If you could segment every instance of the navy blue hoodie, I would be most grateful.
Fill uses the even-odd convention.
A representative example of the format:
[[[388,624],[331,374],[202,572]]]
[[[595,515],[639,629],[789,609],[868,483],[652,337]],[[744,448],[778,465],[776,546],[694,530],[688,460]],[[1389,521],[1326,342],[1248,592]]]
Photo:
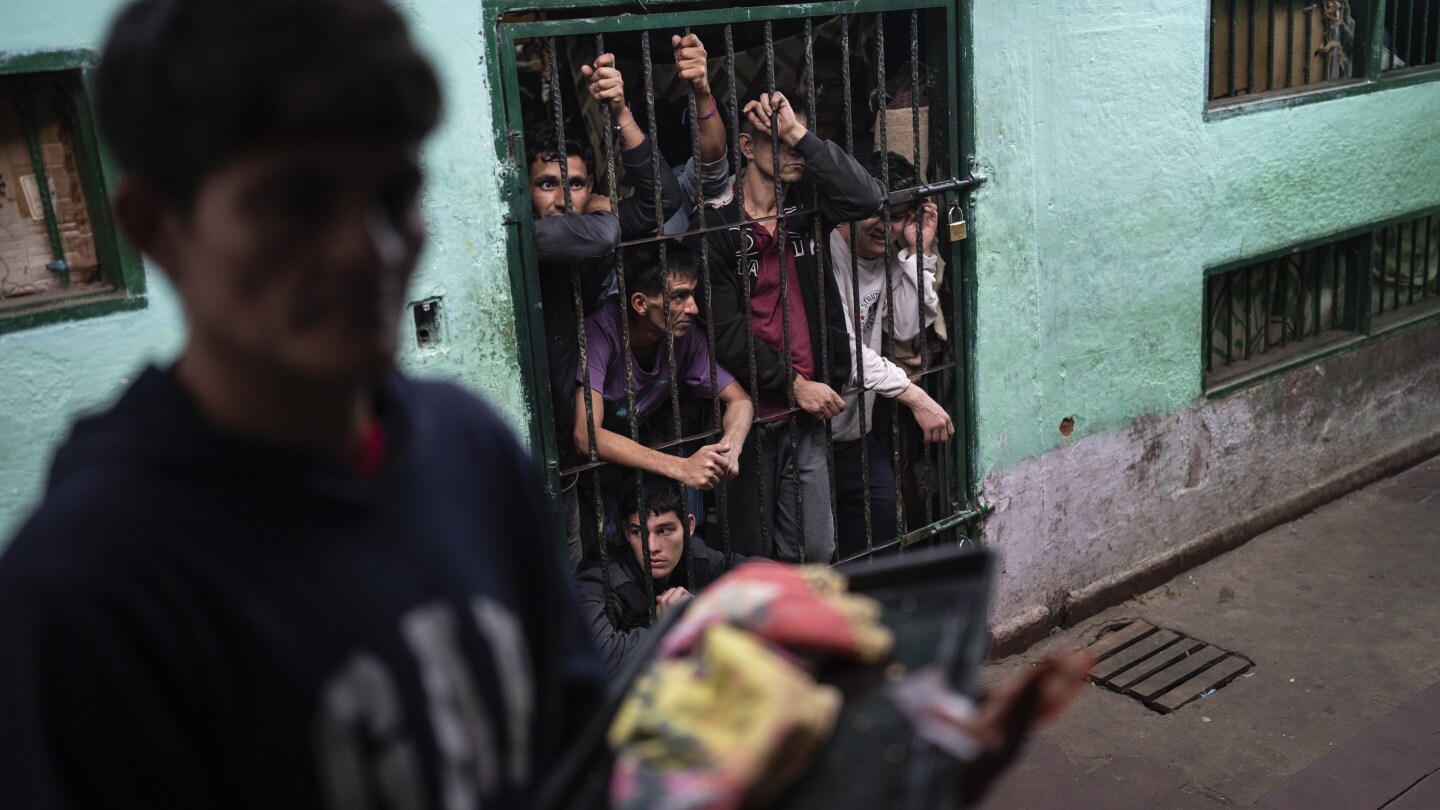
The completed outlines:
[[[210,427],[171,373],[151,369],[106,414],[80,421],[55,459],[45,499],[0,559],[0,807],[526,807],[556,754],[597,704],[604,675],[591,649],[543,507],[541,479],[502,423],[488,408],[454,386],[389,377],[376,401],[389,448],[378,476],[367,480],[344,466],[229,436]]]

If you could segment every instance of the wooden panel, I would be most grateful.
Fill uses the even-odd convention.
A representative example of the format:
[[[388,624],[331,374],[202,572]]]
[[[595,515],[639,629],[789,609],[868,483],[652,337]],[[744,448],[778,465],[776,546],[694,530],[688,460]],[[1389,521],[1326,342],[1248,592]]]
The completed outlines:
[[[1101,637],[1097,642],[1086,649],[1099,660],[1104,660],[1117,652],[1124,647],[1155,631],[1155,627],[1144,621],[1136,620],[1121,628]]]
[[[1127,688],[1126,693],[1141,700],[1147,701],[1168,690],[1171,686],[1182,683],[1201,669],[1228,654],[1225,650],[1207,645],[1186,655],[1180,660],[1162,670]]]
[[[1170,667],[1185,658],[1191,653],[1206,646],[1204,642],[1182,636],[1181,640],[1150,657],[1138,665],[1111,679],[1111,686],[1120,690],[1125,690]]]
[[[1179,634],[1169,630],[1159,630],[1136,643],[1120,651],[1113,656],[1099,663],[1092,674],[1092,678],[1098,681],[1107,681],[1183,637]]]
[[[1167,713],[1173,711],[1211,689],[1218,688],[1244,672],[1252,666],[1251,662],[1239,656],[1233,656],[1223,659],[1213,667],[1196,675],[1147,704],[1160,711]]]

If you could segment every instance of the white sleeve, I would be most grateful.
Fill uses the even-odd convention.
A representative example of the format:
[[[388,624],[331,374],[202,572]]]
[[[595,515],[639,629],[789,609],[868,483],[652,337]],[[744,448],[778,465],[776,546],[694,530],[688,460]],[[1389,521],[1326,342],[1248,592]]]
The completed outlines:
[[[867,389],[874,391],[888,398],[898,397],[910,386],[910,380],[904,370],[867,346],[862,346],[862,355],[864,366],[864,379]],[[852,379],[852,383],[858,385],[858,379]]]
[[[894,311],[891,315],[895,339],[899,341],[910,341],[919,335],[917,281],[914,254],[907,249],[901,249],[891,270],[891,277]],[[938,311],[938,296],[935,281],[936,258],[927,254],[923,260],[923,276],[920,280],[924,288],[925,326],[933,325]]]
[[[907,389],[910,382],[904,370],[867,346],[862,345],[860,355],[863,365],[865,387],[889,398],[897,397]],[[855,338],[853,316],[851,309],[851,269],[848,263],[848,256],[844,256],[847,262],[832,264],[832,269],[835,273],[837,284],[841,291],[840,297],[852,363],[850,385],[860,385],[860,375],[856,372],[855,355]]]

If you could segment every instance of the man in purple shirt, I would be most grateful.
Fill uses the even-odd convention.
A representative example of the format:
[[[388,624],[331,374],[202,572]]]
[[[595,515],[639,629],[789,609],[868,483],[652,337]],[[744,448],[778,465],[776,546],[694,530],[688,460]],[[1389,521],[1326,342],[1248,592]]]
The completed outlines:
[[[749,395],[727,370],[716,365],[714,387],[711,383],[711,359],[704,335],[691,329],[698,312],[694,293],[700,273],[698,253],[684,244],[668,241],[663,265],[658,242],[630,248],[624,258],[626,301],[612,297],[585,321],[588,366],[576,369],[580,388],[575,400],[574,445],[582,456],[588,455],[591,421],[586,419],[584,397],[590,396],[597,453],[601,460],[666,476],[694,489],[709,490],[739,474],[741,454],[754,412]],[[695,396],[707,399],[718,395],[725,405],[720,439],[685,457],[654,450],[630,439],[630,402],[626,390],[626,359],[623,346],[622,317],[628,322],[635,415],[645,434],[668,435],[665,429],[647,430],[645,426],[671,398],[671,343],[667,336],[673,334],[674,380]],[[667,325],[666,292],[669,296]]]

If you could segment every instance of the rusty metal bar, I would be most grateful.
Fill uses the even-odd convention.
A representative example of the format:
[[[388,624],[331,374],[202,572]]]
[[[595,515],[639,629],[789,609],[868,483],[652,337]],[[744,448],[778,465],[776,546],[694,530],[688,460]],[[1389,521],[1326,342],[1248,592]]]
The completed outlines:
[[[712,430],[723,432],[723,419],[718,381],[718,366],[713,313],[713,290],[710,272],[709,251],[702,245],[700,250],[701,270],[706,306],[706,337],[709,360],[708,367],[712,404]],[[688,118],[691,131],[691,160],[695,168],[695,206],[692,223],[697,222],[703,227],[705,195],[701,175],[700,120],[696,95],[692,84],[687,89]],[[733,556],[731,542],[728,507],[728,481],[715,487],[715,506],[722,539],[722,550],[728,567]],[[688,26],[683,33],[688,36],[692,31]]]
[[[1267,16],[1266,24],[1268,41],[1267,48],[1267,90],[1273,90],[1275,86],[1275,37],[1274,0],[1266,0]]]
[[[750,385],[749,391],[755,415],[759,414],[759,389],[752,315],[750,279],[747,268],[748,254],[745,239],[741,238],[736,271],[739,276],[745,310],[748,373]],[[766,480],[762,473],[764,465],[764,434],[755,430],[754,444],[755,472],[757,479],[757,504],[763,556],[773,556],[772,539],[769,523],[771,509],[767,496]],[[732,99],[730,107],[731,131],[737,139],[740,131],[740,105],[744,95],[740,92],[736,76],[735,55],[732,24],[725,24],[724,29],[727,77]],[[750,227],[745,207],[744,183],[740,181],[742,175],[741,156],[738,147],[730,151],[737,207],[740,213],[740,228]]]
[[[864,558],[874,553],[892,548],[903,549],[970,521],[983,515],[986,511],[977,509],[959,512],[908,533],[901,534],[889,541],[877,545],[872,549],[852,555],[838,561],[837,565]]]
[[[1312,38],[1313,16],[1314,6],[1307,6],[1302,9],[1305,29],[1304,35],[1303,70],[1303,84],[1307,85],[1311,84]]]
[[[925,316],[926,287],[924,281],[924,263],[926,247],[923,235],[923,203],[916,202],[913,209],[916,248],[914,252],[917,298],[917,327],[921,369],[927,368],[929,363],[928,332]],[[913,155],[918,180],[926,176],[922,158],[920,111],[920,43],[919,11],[913,8],[910,13],[911,57],[911,100]],[[933,520],[932,495],[930,484],[930,449],[922,435],[920,447],[921,463],[917,466],[913,460],[911,466],[917,477],[923,477],[921,491],[927,525]],[[897,490],[897,499],[903,496]]]
[[[858,274],[858,256],[855,246],[858,223],[852,222],[848,224],[851,236],[851,318],[854,337],[854,354],[853,361],[856,371],[856,384],[858,389],[860,450],[865,535],[867,552],[873,548],[873,524],[868,442],[869,432],[863,359],[863,339],[860,314],[860,300]],[[851,18],[845,14],[842,19],[843,104],[843,113],[846,138],[846,151],[853,156],[855,151],[854,134],[850,29]]]
[[[1284,35],[1284,86],[1295,86],[1295,0],[1284,0],[1284,25],[1286,25],[1286,35]]]
[[[559,87],[559,69],[558,50],[555,38],[551,37],[545,41],[549,65],[550,89],[553,120],[556,131],[557,155],[560,170],[565,216],[574,216],[574,203],[569,182],[569,170],[563,104]],[[607,617],[613,626],[615,619],[613,586],[609,575],[608,554],[603,538],[604,510],[598,470],[592,473],[592,486],[595,496],[594,511],[596,534],[599,540]],[[573,305],[577,328],[577,343],[581,369],[585,369],[588,379],[588,346],[581,283],[578,264],[572,263],[569,269]],[[592,399],[587,378],[583,390],[584,416],[587,421],[588,457],[593,464],[599,460]],[[561,403],[561,407],[574,406],[569,403]]]
[[[881,92],[882,108],[878,117],[880,151],[882,158],[889,153],[888,134],[888,98],[885,56],[885,16],[882,11],[875,16],[876,82]],[[900,417],[898,408],[891,408],[891,456],[893,475],[896,482],[896,531],[904,531],[904,499],[902,486]],[[895,262],[895,246],[889,236],[892,226],[891,206],[887,198],[881,210],[886,236],[885,271],[884,275],[886,310],[888,317],[893,319],[895,311],[893,285],[889,269]],[[885,330],[882,322],[884,345],[884,354],[892,358],[896,356],[893,329]],[[882,173],[881,184],[888,191],[890,184],[889,160],[884,158],[880,163]]]
[[[1246,85],[1248,92],[1252,94],[1258,92],[1256,76],[1256,46],[1255,42],[1256,32],[1256,15],[1258,0],[1249,0],[1249,20],[1247,41],[1249,54],[1248,68]]]
[[[35,113],[30,81],[21,81],[17,89],[16,105],[26,137],[28,149],[41,203],[42,213],[53,258],[46,268],[56,273],[62,286],[70,286],[69,267],[65,255],[56,212],[44,160]]]
[[[660,153],[658,142],[651,37],[652,31],[641,31],[642,72],[647,118],[647,135],[651,148],[651,170],[656,235],[663,234],[666,217],[663,206],[660,176]],[[671,402],[672,440],[678,440],[682,434],[679,392],[675,356],[674,315],[671,309],[671,289],[667,250],[668,242],[660,240],[658,254],[662,283],[662,310],[666,332],[665,339]],[[694,579],[693,548],[690,535],[688,486],[680,481],[681,501],[686,512],[680,520],[686,560],[687,587],[692,591],[697,589]],[[648,522],[649,512],[643,510],[640,516],[642,524]],[[678,456],[683,456],[683,446],[676,445],[674,453]],[[650,570],[648,546],[646,550],[646,569]],[[697,196],[703,196],[703,191],[699,191],[697,175]],[[654,611],[652,582],[651,610]]]
[[[816,262],[817,303],[821,327],[820,380],[827,385],[831,384],[832,351],[829,342],[827,291],[825,257],[828,253],[823,238],[821,217],[812,216],[814,255]],[[835,469],[833,422],[825,419],[824,425],[827,481],[832,529],[838,550],[839,524]],[[816,96],[812,19],[807,17],[804,21],[803,35],[804,57],[804,73],[808,78],[805,89],[811,124],[818,119]],[[819,203],[818,190],[812,183],[811,207],[818,208]]]
[[[794,382],[795,376],[791,340],[790,293],[788,280],[789,274],[786,264],[788,256],[789,220],[783,216],[777,220],[776,238],[778,242],[778,271],[780,275],[782,318],[782,351],[786,368],[787,388],[787,403],[792,409],[795,405]],[[798,461],[799,430],[798,417],[789,420],[788,433],[791,456],[791,477],[794,490],[796,514],[794,530],[799,563],[805,563],[804,499]],[[786,190],[781,174],[779,125],[778,111],[772,108],[770,119],[770,137],[774,174],[775,205],[777,214],[784,214]],[[775,57],[772,22],[768,20],[763,23],[767,89],[772,101],[776,92]]]
[[[1238,0],[1230,0],[1229,17],[1229,33],[1227,71],[1227,89],[1226,96],[1231,97],[1235,96],[1235,74],[1237,50],[1237,28]]]

